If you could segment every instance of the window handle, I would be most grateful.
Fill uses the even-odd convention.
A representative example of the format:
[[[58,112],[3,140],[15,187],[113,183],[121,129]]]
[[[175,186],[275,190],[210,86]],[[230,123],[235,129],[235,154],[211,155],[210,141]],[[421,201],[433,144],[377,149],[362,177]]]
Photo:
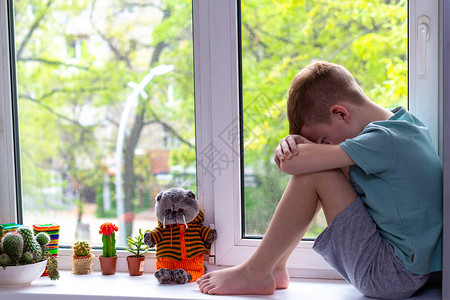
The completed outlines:
[[[429,30],[430,23],[430,19],[426,16],[421,16],[418,20],[418,39],[417,37],[418,43],[418,71],[419,75],[424,76],[425,76],[426,72],[426,42],[429,40],[430,36],[430,28]]]

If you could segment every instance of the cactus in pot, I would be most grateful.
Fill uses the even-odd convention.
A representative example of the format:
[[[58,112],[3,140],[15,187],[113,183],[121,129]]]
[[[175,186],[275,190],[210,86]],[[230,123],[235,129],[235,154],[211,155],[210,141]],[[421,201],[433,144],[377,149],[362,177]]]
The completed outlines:
[[[91,246],[90,248],[89,242],[85,241],[76,241],[73,246],[74,256],[78,257],[85,256],[89,256],[90,254]]]
[[[32,229],[25,227],[20,227],[17,232],[21,235],[22,235],[24,242],[24,253],[29,252],[31,252],[34,257],[37,261],[40,261],[45,253],[45,245],[48,244],[49,238],[48,239],[46,243],[42,245],[37,241],[36,237],[33,232]]]
[[[50,238],[48,234],[44,232],[41,232],[36,235],[36,240],[40,246],[43,252],[45,252],[45,246],[50,243]]]
[[[91,248],[88,241],[76,241],[72,247],[73,248],[72,265],[72,273],[79,275],[88,274],[92,273],[92,263],[94,256],[91,252]]]
[[[4,254],[8,256],[12,264],[19,264],[19,261],[23,254],[24,248],[24,241],[23,236],[16,232],[9,232],[3,237],[2,242],[2,247]]]
[[[2,252],[0,255],[0,265],[4,270],[8,267],[18,266],[32,264],[44,261],[47,261],[53,257],[46,251],[45,246],[49,243],[50,239],[46,233],[38,234],[39,237],[35,236],[32,230],[27,227],[20,227],[17,231],[7,232],[0,241],[0,248]],[[56,263],[52,267],[52,269],[48,268],[49,274],[51,273],[50,279],[53,280],[59,279],[59,275]]]

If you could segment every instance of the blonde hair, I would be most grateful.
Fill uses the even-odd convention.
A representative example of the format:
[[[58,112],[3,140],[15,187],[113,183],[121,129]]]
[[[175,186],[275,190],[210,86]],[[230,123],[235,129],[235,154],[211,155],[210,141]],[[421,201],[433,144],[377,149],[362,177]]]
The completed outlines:
[[[289,123],[289,134],[299,134],[302,127],[307,123],[321,124],[330,122],[330,114],[329,109],[331,106],[340,102],[347,102],[359,105],[368,99],[353,77],[348,70],[341,66],[336,64],[323,61],[316,61],[307,66],[294,76],[289,89],[287,104],[287,115]]]

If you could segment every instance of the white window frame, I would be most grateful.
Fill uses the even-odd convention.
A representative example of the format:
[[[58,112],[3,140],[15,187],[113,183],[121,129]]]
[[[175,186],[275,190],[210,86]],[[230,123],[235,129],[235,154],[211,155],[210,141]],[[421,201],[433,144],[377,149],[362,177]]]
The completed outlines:
[[[0,84],[0,180],[0,223],[16,222],[17,218],[16,187],[15,157],[14,146],[13,123],[12,91],[11,72],[11,59],[12,55],[10,52],[9,35],[8,12],[7,1],[0,1],[0,61],[1,65]]]
[[[409,0],[409,61],[408,71],[409,77],[408,81],[409,91],[409,110],[421,120],[422,120],[429,129],[435,146],[439,153],[442,154],[442,113],[442,97],[440,89],[442,78],[441,79],[442,58],[440,55],[440,46],[442,38],[441,29],[440,1],[432,0]],[[430,19],[429,30],[429,37],[426,42],[425,53],[425,75],[419,74],[418,65],[419,57],[418,42],[419,44],[418,33],[419,21],[422,16],[426,16]]]
[[[193,0],[194,60],[195,84],[197,158],[198,198],[206,216],[205,225],[214,224],[219,234],[219,238],[215,245],[215,261],[217,265],[236,265],[247,259],[259,244],[258,240],[242,239],[240,194],[241,196],[239,140],[235,135],[239,120],[238,50],[237,35],[237,4],[235,0],[210,1],[206,0]],[[439,4],[443,1],[425,0],[409,0],[410,30],[409,85],[410,109],[430,127],[434,140],[437,141],[441,133],[441,116],[436,118],[442,104],[439,91],[440,73],[440,62],[436,60],[439,41]],[[0,1],[0,61],[2,66],[0,73],[0,223],[17,222],[16,188],[14,164],[14,157],[19,153],[14,147],[11,77],[10,52],[6,1]],[[291,276],[304,277],[339,278],[338,274],[318,255],[312,249],[312,241],[302,241],[294,252],[288,264]],[[426,49],[427,71],[426,76],[416,76],[415,54],[418,46],[414,42],[418,16],[428,15],[431,21],[430,38]],[[215,159],[224,159],[228,167],[218,171],[206,157],[210,151],[216,151]],[[440,99],[430,104],[422,100],[427,89],[433,89],[433,99]],[[424,114],[424,106],[433,112]],[[66,259],[70,257],[68,249]],[[70,265],[67,261],[61,265]]]

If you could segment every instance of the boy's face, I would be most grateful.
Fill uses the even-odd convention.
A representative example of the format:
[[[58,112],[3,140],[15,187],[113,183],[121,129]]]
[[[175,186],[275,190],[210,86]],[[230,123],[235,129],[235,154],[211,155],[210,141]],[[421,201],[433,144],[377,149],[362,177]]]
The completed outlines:
[[[330,123],[325,123],[308,125],[304,125],[301,130],[301,135],[311,141],[318,144],[339,144],[347,139],[355,137],[356,135],[348,124],[342,121],[335,118],[332,118]]]

